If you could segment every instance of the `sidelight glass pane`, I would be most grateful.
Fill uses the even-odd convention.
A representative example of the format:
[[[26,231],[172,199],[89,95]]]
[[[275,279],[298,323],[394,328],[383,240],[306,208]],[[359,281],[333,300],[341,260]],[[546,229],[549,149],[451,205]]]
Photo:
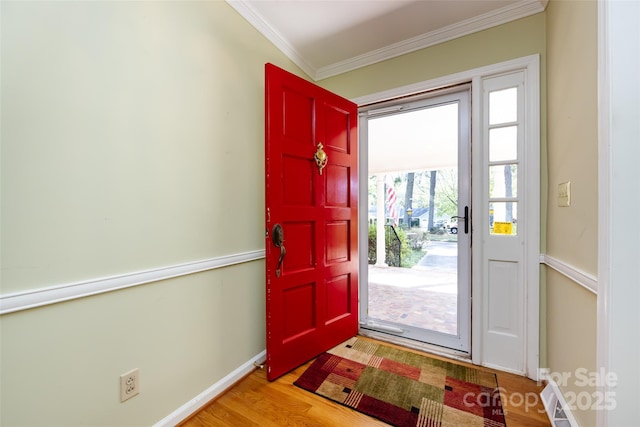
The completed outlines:
[[[489,204],[490,234],[495,235],[517,235],[517,202],[493,202]]]
[[[512,88],[491,92],[489,93],[489,124],[494,125],[504,123],[517,122],[517,87]]]
[[[491,129],[489,132],[489,161],[492,162],[517,160],[517,140],[518,126],[510,126],[508,127]]]
[[[509,164],[507,165],[498,165],[489,167],[490,180],[489,185],[489,198],[502,198],[517,197],[517,164]]]

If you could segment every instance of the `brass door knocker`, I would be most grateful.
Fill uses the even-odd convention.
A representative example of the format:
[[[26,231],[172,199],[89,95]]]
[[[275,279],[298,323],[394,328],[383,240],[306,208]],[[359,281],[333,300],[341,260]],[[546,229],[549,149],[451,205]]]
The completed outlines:
[[[322,175],[322,171],[323,169],[326,165],[328,161],[328,157],[326,153],[323,149],[323,147],[322,143],[318,143],[316,153],[314,154],[314,158],[319,169],[319,174]]]

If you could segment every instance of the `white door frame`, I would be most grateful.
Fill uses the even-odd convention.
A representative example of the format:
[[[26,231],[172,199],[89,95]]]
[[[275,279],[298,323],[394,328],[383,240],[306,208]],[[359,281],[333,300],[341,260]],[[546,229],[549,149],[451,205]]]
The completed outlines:
[[[357,105],[364,105],[472,81],[472,144],[475,148],[482,140],[483,129],[477,124],[482,123],[482,79],[523,69],[525,76],[525,159],[524,182],[525,205],[527,220],[523,231],[524,241],[524,307],[523,320],[525,327],[525,359],[523,363],[526,372],[519,372],[537,381],[539,366],[539,314],[540,206],[540,86],[539,55],[536,54],[447,76],[352,99]],[[484,195],[477,191],[472,191],[472,206],[476,206],[473,215],[473,222],[476,226],[472,238],[474,242],[472,249],[472,288],[473,300],[471,350],[471,359],[474,364],[484,365],[488,362],[482,359],[483,334],[485,327],[483,321],[485,309],[483,302],[487,289],[486,285],[483,281],[485,267],[482,262],[482,242],[475,243],[480,236],[478,224],[489,224],[488,212],[477,207],[483,206]],[[483,179],[482,150],[475,149],[472,154],[472,186]],[[367,215],[367,209],[362,209],[362,202],[367,200],[367,191],[360,188],[360,215]],[[361,248],[367,246],[367,230],[361,227],[359,240]],[[360,156],[367,154],[366,147],[361,147]],[[360,224],[367,224],[367,219],[360,217]],[[361,178],[361,182],[366,182],[366,177]]]
[[[640,175],[637,167],[639,130],[636,119],[640,114],[640,84],[637,78],[640,68],[640,30],[637,25],[640,14],[640,5],[636,2],[623,2],[612,0],[598,1],[598,106],[599,156],[598,165],[599,193],[598,209],[599,225],[597,300],[598,315],[597,360],[597,372],[616,373],[617,381],[599,381],[597,396],[614,397],[615,409],[597,411],[597,427],[636,425],[638,394],[635,382],[639,372],[637,361],[640,357],[640,347],[629,336],[629,329],[618,325],[631,325],[638,320],[637,302],[640,298],[638,287],[638,263],[640,249],[629,227],[619,227],[620,219],[640,210],[640,198],[637,185]]]

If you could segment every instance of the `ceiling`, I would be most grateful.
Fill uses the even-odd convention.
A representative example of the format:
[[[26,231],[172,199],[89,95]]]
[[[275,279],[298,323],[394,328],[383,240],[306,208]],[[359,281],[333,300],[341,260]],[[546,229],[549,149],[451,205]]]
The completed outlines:
[[[456,38],[544,11],[548,0],[225,0],[241,15],[313,79],[319,80]]]

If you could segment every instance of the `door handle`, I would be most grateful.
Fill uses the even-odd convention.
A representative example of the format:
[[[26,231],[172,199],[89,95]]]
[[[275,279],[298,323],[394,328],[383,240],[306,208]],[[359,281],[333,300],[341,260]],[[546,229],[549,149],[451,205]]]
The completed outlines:
[[[464,211],[464,215],[463,217],[459,216],[453,216],[452,215],[451,220],[457,219],[455,220],[464,220],[464,230],[465,234],[468,234],[469,230],[469,207],[465,205]]]
[[[280,248],[280,255],[278,261],[277,267],[275,273],[276,273],[276,277],[280,277],[281,273],[281,267],[286,254],[286,250],[284,244],[283,245],[284,239],[284,232],[282,226],[279,224],[275,224],[272,231],[272,242],[275,246]]]

